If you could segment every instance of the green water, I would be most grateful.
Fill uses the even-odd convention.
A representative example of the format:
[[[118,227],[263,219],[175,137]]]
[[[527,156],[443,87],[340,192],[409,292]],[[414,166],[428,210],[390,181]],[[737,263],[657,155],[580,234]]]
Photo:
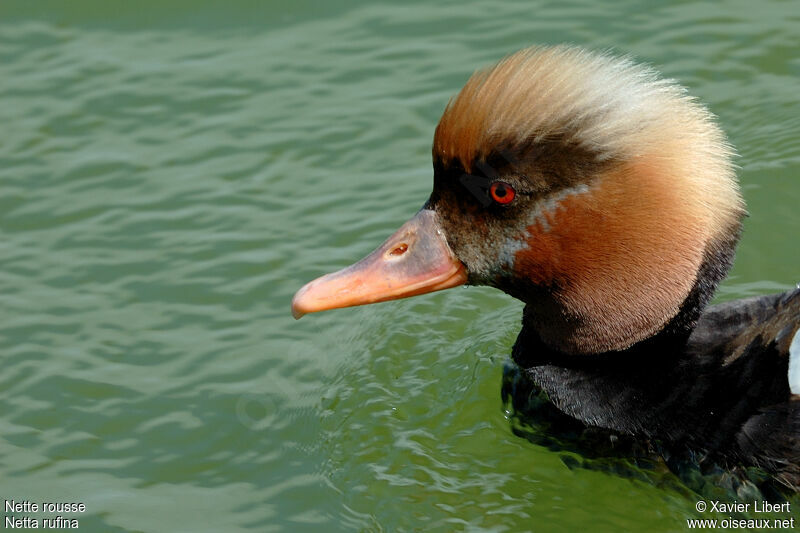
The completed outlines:
[[[569,466],[563,455],[514,436],[500,397],[502,367],[517,333],[521,304],[491,289],[464,288],[408,300],[291,319],[290,297],[305,281],[364,256],[422,205],[431,187],[430,144],[442,107],[474,69],[529,44],[568,42],[633,54],[683,83],[716,113],[741,155],[739,173],[750,214],[732,275],[719,293],[722,299],[789,289],[800,280],[800,113],[800,13],[795,2],[523,2],[481,0],[455,3],[289,2],[0,2],[0,377],[0,499],[85,503],[86,511],[77,515],[81,531],[576,531],[686,531],[685,518],[726,516],[695,512],[696,498],[667,475],[639,479]],[[42,512],[18,516],[56,517]]]

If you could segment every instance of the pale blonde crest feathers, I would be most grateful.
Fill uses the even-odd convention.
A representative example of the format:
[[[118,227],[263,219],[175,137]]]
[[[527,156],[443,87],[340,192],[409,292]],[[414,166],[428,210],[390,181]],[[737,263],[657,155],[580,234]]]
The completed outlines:
[[[433,147],[434,159],[447,165],[457,160],[468,172],[475,160],[483,159],[498,147],[514,149],[553,139],[578,146],[594,154],[597,161],[638,162],[667,173],[681,195],[696,206],[696,214],[708,224],[712,236],[737,221],[744,210],[731,162],[733,151],[708,111],[672,80],[659,79],[655,71],[625,58],[589,52],[575,47],[560,46],[549,48],[528,48],[505,58],[492,68],[476,72],[447,107],[436,130]]]

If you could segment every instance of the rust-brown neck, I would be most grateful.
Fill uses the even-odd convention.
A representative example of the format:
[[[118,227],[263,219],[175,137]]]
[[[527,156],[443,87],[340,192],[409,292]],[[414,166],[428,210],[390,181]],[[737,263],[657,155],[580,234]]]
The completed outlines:
[[[698,199],[691,196],[692,190],[683,190],[654,162],[625,163],[604,175],[587,189],[565,197],[539,222],[528,228],[527,246],[517,251],[514,268],[518,279],[529,280],[521,284],[510,282],[507,291],[527,302],[526,319],[546,345],[557,351],[570,354],[592,354],[623,350],[658,333],[677,316],[699,282],[699,274],[706,268],[712,268],[714,283],[709,287],[705,279],[703,306],[729,267],[739,229],[739,221],[715,235],[709,224],[709,215],[698,207]],[[707,261],[720,262],[712,267],[704,266]]]

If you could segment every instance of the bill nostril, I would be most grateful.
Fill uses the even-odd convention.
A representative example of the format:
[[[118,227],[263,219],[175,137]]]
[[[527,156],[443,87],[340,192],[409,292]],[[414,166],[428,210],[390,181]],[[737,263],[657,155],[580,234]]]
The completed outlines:
[[[395,248],[390,251],[390,255],[395,256],[400,256],[404,254],[407,250],[409,246],[405,243],[399,243]]]

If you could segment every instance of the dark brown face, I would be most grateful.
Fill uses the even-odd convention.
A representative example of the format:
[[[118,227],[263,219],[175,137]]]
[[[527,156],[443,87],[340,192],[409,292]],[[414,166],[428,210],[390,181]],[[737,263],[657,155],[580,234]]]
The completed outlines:
[[[530,281],[540,281],[546,285],[559,283],[559,279],[547,279],[534,273],[517,271],[516,254],[526,248],[533,231],[549,232],[553,213],[567,196],[587,192],[595,177],[602,169],[611,166],[610,162],[598,162],[591,153],[567,142],[553,140],[522,149],[498,149],[485,158],[474,160],[467,166],[458,161],[444,162],[440,159],[434,159],[434,188],[427,206],[436,211],[450,247],[467,269],[470,284],[494,286],[513,294],[530,290]]]

